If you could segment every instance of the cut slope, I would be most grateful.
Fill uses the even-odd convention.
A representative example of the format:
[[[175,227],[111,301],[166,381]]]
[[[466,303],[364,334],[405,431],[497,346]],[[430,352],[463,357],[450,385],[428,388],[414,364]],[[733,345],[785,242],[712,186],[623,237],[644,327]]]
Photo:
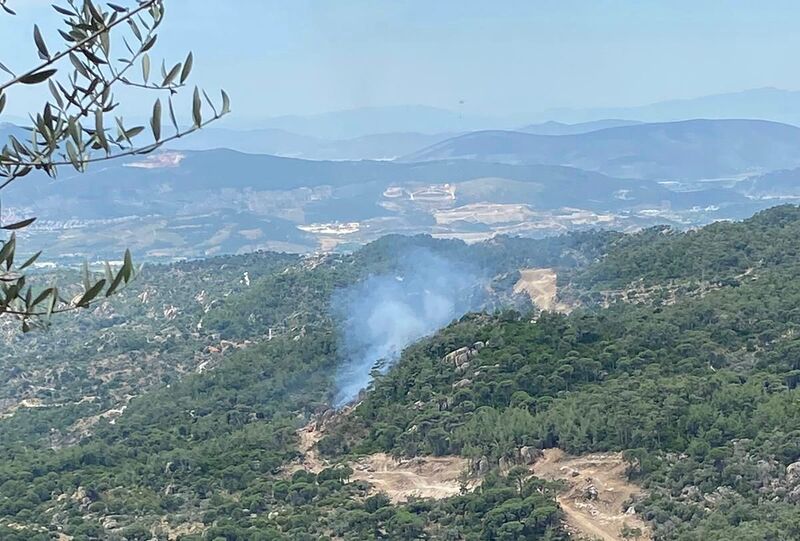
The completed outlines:
[[[369,482],[376,491],[385,493],[395,503],[402,502],[415,498],[441,499],[458,495],[462,490],[471,490],[479,484],[478,480],[467,481],[465,473],[468,469],[468,460],[458,456],[428,457],[419,457],[398,461],[384,453],[377,453],[360,459],[350,466],[355,470],[352,479]]]
[[[620,453],[593,454],[572,458],[559,449],[549,449],[544,451],[541,459],[534,464],[534,474],[538,477],[549,480],[559,480],[566,483],[566,489],[556,498],[565,514],[568,528],[579,538],[598,539],[605,541],[626,541],[630,539],[649,541],[652,537],[648,526],[635,512],[635,507],[628,505],[641,494],[640,488],[627,481],[626,472],[628,465]],[[623,535],[623,529],[640,531],[640,535]]]
[[[569,308],[566,304],[556,302],[557,288],[557,274],[552,268],[529,268],[531,269],[520,269],[520,277],[515,285],[513,290],[515,294],[525,293],[529,296],[532,302],[541,310],[552,310],[560,312],[568,312]]]
[[[374,491],[385,493],[393,503],[404,502],[414,498],[442,499],[458,495],[464,490],[471,490],[480,485],[480,480],[474,477],[468,477],[469,463],[467,459],[457,456],[425,457],[397,460],[385,453],[374,453],[360,458],[348,464],[354,471],[351,480],[368,482]],[[289,469],[289,473],[302,469],[316,474],[333,465],[318,455],[315,446],[324,434],[324,427],[319,427],[315,421],[298,430],[299,443],[298,450],[303,454],[300,462]]]

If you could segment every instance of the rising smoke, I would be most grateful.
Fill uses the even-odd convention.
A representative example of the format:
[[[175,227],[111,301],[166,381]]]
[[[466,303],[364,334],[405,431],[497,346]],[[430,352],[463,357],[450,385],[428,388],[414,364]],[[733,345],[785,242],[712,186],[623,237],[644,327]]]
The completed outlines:
[[[341,332],[344,361],[336,376],[337,389],[334,404],[337,408],[353,400],[370,383],[372,370],[385,371],[396,361],[404,348],[417,340],[431,334],[469,311],[480,307],[484,293],[484,281],[476,269],[467,269],[463,262],[451,262],[427,250],[416,249],[397,259],[403,262],[398,270],[390,274],[373,276],[355,285],[337,292],[333,299],[333,308],[342,324]]]

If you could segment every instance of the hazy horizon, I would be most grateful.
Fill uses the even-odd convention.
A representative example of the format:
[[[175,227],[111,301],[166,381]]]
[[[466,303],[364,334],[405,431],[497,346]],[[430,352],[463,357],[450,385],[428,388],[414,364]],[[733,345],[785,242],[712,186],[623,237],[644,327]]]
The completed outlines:
[[[272,1],[240,0],[233,5],[203,0],[170,0],[154,59],[162,55],[170,62],[179,61],[188,50],[194,50],[196,82],[211,91],[224,86],[234,100],[236,117],[272,118],[287,115],[309,115],[367,107],[425,105],[472,116],[495,117],[540,113],[559,108],[577,109],[630,107],[766,87],[800,89],[800,73],[784,63],[784,51],[795,49],[800,41],[791,23],[800,6],[782,0],[772,9],[736,1],[722,10],[712,4],[681,1],[655,5],[610,0],[592,3],[507,1],[499,5],[475,3],[465,5],[447,0],[432,5],[415,0],[387,3],[359,1],[329,4],[306,0],[288,4]],[[56,46],[55,15],[48,1],[11,2],[19,15],[0,18],[0,47],[27,51],[1,60],[13,67],[36,57],[31,32],[34,20],[40,21],[46,40]],[[4,114],[19,117],[40,105],[36,92],[23,96],[13,93]]]

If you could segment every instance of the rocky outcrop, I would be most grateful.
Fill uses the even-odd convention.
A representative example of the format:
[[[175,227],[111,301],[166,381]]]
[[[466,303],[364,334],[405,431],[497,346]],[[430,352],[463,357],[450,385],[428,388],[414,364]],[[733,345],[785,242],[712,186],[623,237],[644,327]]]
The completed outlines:
[[[521,464],[525,465],[529,465],[534,463],[541,455],[541,450],[533,447],[528,446],[524,446],[519,449],[518,454],[518,459]]]
[[[469,364],[473,359],[477,358],[479,353],[486,345],[484,341],[478,341],[471,345],[459,348],[445,355],[442,360],[446,363],[451,364],[454,366],[457,372],[461,372],[465,371]]]
[[[509,455],[501,457],[497,459],[490,459],[485,455],[471,461],[471,469],[473,473],[481,475],[485,474],[491,469],[497,467],[503,474],[508,473],[514,466],[532,466],[536,461],[540,459],[543,453],[541,449],[529,446],[524,446],[517,449]]]
[[[326,405],[324,405],[317,408],[311,418],[311,424],[308,426],[313,426],[313,430],[318,431],[323,430],[336,416],[336,410]]]
[[[587,478],[588,484],[584,487],[583,494],[583,498],[589,501],[593,500],[597,500],[599,493],[597,488],[591,478]]]
[[[787,466],[786,471],[786,480],[788,483],[793,485],[800,484],[800,461],[791,464]]]

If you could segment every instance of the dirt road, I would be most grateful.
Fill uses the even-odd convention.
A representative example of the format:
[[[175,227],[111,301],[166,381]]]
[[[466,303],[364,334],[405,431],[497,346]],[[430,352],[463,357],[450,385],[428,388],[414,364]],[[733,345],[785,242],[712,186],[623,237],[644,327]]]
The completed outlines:
[[[567,489],[556,498],[565,514],[567,526],[577,538],[600,539],[604,541],[652,541],[652,535],[646,523],[628,507],[630,501],[641,495],[641,489],[627,480],[626,472],[628,465],[620,453],[594,454],[577,457],[569,456],[559,449],[549,449],[544,451],[542,458],[535,463],[533,468],[535,476],[550,480],[561,480],[567,482]],[[622,537],[622,530],[626,527],[630,530],[638,530],[642,533],[637,537]]]

